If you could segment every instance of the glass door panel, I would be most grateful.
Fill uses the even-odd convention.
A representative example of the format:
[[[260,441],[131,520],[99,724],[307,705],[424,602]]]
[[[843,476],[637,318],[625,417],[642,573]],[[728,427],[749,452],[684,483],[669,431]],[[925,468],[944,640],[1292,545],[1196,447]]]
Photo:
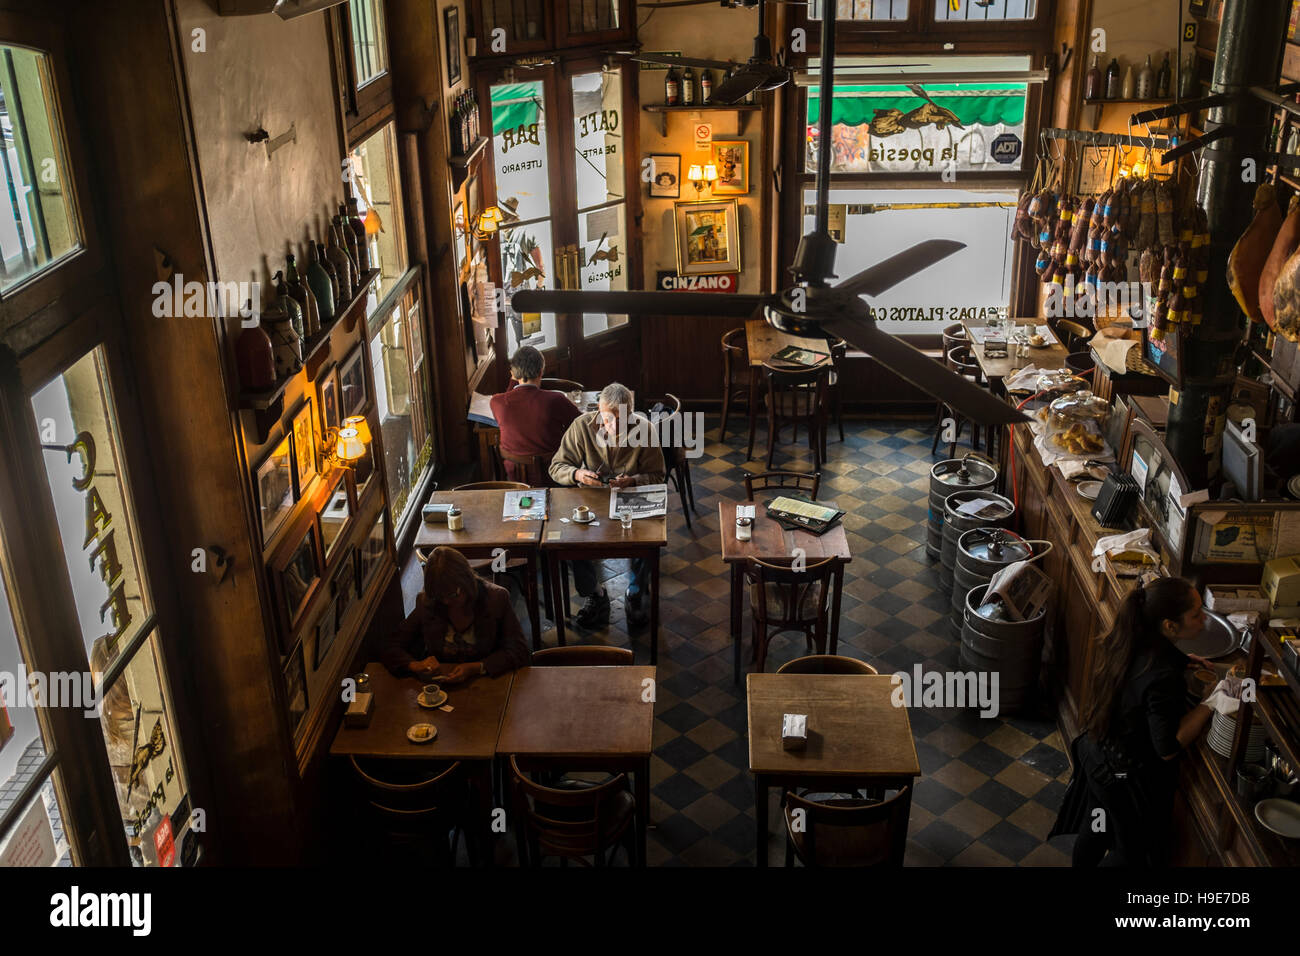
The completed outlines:
[[[581,289],[627,291],[625,207],[622,202],[579,213],[580,245],[581,260],[580,277]],[[627,324],[628,318],[626,314],[583,313],[583,334],[584,338]]]
[[[554,258],[550,220],[541,220],[509,228],[503,227],[499,232],[502,275],[506,293],[509,345],[511,353],[521,345],[528,344],[542,350],[555,347],[557,343],[556,315],[552,313],[517,313],[509,303],[514,293],[523,289],[559,288],[559,283],[547,280]]]
[[[7,832],[0,833],[0,867],[73,866],[75,862],[65,828],[62,806],[66,805],[60,773],[56,769],[46,779],[35,795],[30,799]],[[0,814],[7,812],[11,806],[4,798],[15,799],[18,792],[16,788],[11,794],[0,789]]]
[[[150,620],[153,604],[140,560],[137,524],[130,502],[128,482],[101,348],[94,349],[32,396],[32,407],[42,442],[45,464],[85,648],[92,672],[105,673]]]
[[[568,18],[568,33],[572,36],[590,33],[596,33],[620,28],[619,0],[567,0]]]
[[[578,205],[579,280],[581,289],[600,290],[624,290],[628,289],[623,126],[623,90],[621,70],[614,69],[574,75],[570,80],[573,115],[575,179]],[[584,338],[627,324],[627,315],[607,315],[603,314],[583,314],[582,333]]]

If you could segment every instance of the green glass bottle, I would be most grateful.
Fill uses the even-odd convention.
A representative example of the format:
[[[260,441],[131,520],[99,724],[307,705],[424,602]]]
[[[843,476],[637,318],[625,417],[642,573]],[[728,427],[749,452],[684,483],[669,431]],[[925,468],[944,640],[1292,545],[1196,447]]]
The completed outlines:
[[[294,254],[289,253],[286,258],[285,278],[289,293],[303,308],[304,327],[308,337],[314,336],[320,331],[321,325],[317,302],[313,292],[302,280],[297,267]]]
[[[308,255],[308,263],[306,269],[306,280],[315,297],[322,326],[332,321],[335,314],[334,283],[329,274],[320,261],[314,240],[307,243]]]
[[[305,339],[305,329],[302,305],[290,294],[282,272],[278,271],[274,276],[275,285],[279,304],[288,315],[293,329],[300,339]]]

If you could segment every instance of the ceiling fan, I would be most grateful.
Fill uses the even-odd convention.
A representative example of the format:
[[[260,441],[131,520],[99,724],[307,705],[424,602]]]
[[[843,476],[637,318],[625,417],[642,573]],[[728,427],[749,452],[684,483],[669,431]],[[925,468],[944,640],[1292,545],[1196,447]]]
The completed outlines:
[[[929,239],[882,261],[831,287],[836,245],[828,230],[830,149],[818,150],[816,223],[812,232],[801,238],[791,269],[796,284],[777,294],[727,294],[644,291],[610,291],[520,290],[510,299],[515,312],[641,314],[670,316],[723,315],[747,318],[759,312],[773,326],[793,335],[812,336],[836,335],[880,361],[883,366],[948,405],[960,416],[983,425],[1013,424],[1027,419],[1022,413],[904,341],[879,329],[863,296],[875,297],[966,247],[964,243],[943,239]],[[833,89],[835,16],[822,19],[821,90]],[[819,128],[830,129],[833,96],[821,96]]]

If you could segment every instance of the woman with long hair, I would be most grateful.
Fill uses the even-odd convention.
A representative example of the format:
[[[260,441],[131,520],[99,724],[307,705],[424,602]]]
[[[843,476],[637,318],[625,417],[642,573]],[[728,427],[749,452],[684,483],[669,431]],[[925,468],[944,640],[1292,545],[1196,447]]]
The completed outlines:
[[[1208,663],[1175,647],[1202,631],[1205,617],[1199,593],[1183,578],[1161,578],[1131,591],[1121,604],[1113,627],[1093,647],[1087,701],[1081,716],[1081,732],[1071,746],[1074,772],[1052,835],[1078,833],[1073,853],[1073,866],[1164,866],[1169,862],[1172,811],[1180,753],[1201,734],[1213,711],[1206,702],[1189,709],[1184,672],[1188,666]]]
[[[425,565],[424,588],[418,597],[414,611],[380,649],[380,659],[393,674],[428,679],[439,675],[456,684],[480,675],[493,676],[527,665],[530,655],[507,590],[477,576],[462,553],[447,547],[434,548]]]

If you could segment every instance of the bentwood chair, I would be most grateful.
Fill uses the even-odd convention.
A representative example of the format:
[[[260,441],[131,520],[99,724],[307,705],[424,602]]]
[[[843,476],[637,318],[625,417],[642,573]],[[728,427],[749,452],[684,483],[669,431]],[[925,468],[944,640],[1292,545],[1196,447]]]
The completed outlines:
[[[975,384],[981,384],[981,374],[979,366],[968,345],[959,345],[953,347],[946,355],[946,364],[949,370]],[[955,458],[958,437],[967,423],[966,419],[947,403],[940,403],[939,422],[932,445],[932,455],[935,451],[944,432],[944,420],[950,418],[953,423],[952,437],[949,441],[949,458]],[[981,427],[978,423],[970,422],[972,450],[980,451],[980,439]]]
[[[403,847],[414,853],[413,862],[424,863],[430,856],[443,866],[454,865],[460,834],[465,831],[468,841],[470,834],[461,824],[466,807],[464,778],[458,761],[434,770],[427,765],[400,761],[372,761],[363,766],[355,755],[349,755],[349,761],[362,798],[367,804],[369,825],[383,838],[388,849],[396,851]]]
[[[695,507],[695,502],[687,452],[684,444],[685,434],[681,400],[671,393],[666,393],[663,399],[651,401],[648,405],[647,416],[656,430],[660,446],[664,456],[666,479],[672,482],[679,494],[687,527],[691,528],[691,517]],[[703,435],[692,436],[702,442]]]
[[[719,442],[725,440],[733,400],[743,400],[752,422],[754,410],[756,378],[750,365],[747,347],[747,335],[745,326],[725,332],[721,339],[724,373],[724,389],[722,401],[722,418],[720,427]]]
[[[515,481],[479,481],[456,486],[451,490],[456,491],[489,490],[528,490],[531,486],[527,483]]]
[[[774,489],[798,491],[807,495],[809,499],[816,500],[820,486],[820,472],[769,471],[758,473],[745,473],[744,481],[746,500],[751,501],[755,500],[755,492]]]
[[[516,756],[510,755],[509,766],[515,809],[516,832],[521,865],[539,867],[546,856],[560,857],[562,866],[572,859],[586,865],[589,856],[599,868],[612,862],[620,844],[625,847],[629,864],[636,865],[637,843],[633,824],[636,810],[635,799],[629,788],[627,774],[620,773],[599,784],[574,789],[550,787],[531,780],[519,767]]]
[[[752,627],[752,650],[757,672],[764,672],[769,643],[774,636],[784,632],[797,631],[803,633],[808,646],[815,644],[819,654],[826,654],[830,626],[829,598],[836,561],[835,557],[828,557],[819,562],[796,570],[791,559],[770,562],[755,558],[751,561],[752,581],[750,592]]]
[[[1087,343],[1093,338],[1094,332],[1083,324],[1065,319],[1056,319],[1051,328],[1066,348],[1067,352],[1071,353],[1086,351]]]
[[[789,661],[778,668],[777,673],[804,674],[868,675],[878,675],[877,669],[868,663],[854,658],[837,655],[810,655]]]
[[[901,867],[904,860],[911,794],[909,784],[884,800],[837,799],[820,802],[789,792],[785,792],[783,812],[786,824],[786,867],[793,866],[795,855],[805,867]]]
[[[848,352],[848,343],[842,338],[832,335],[828,342],[830,350],[832,367],[828,380],[828,397],[830,405],[830,415],[837,427],[841,444],[845,441],[840,393],[838,382]]]
[[[561,378],[543,378],[539,386],[544,390],[560,391],[568,393],[576,391],[581,392],[586,390],[585,386],[575,381]]]
[[[568,645],[561,647],[549,647],[532,652],[532,666],[631,666],[634,662],[634,652],[628,648],[603,645]]]
[[[513,474],[516,480],[522,481],[532,488],[546,488],[555,486],[549,475],[551,457],[544,455],[536,455],[516,456],[503,451],[499,445],[493,445],[492,450],[500,473],[507,475]]]
[[[819,471],[825,456],[825,436],[827,409],[827,390],[831,366],[828,361],[819,365],[804,369],[779,368],[767,364],[763,368],[767,389],[765,397],[768,422],[768,439],[767,468],[772,469],[780,429],[787,423],[793,426],[792,440],[797,442],[799,425],[806,425],[815,469]],[[747,454],[752,460],[753,448],[752,440]]]

